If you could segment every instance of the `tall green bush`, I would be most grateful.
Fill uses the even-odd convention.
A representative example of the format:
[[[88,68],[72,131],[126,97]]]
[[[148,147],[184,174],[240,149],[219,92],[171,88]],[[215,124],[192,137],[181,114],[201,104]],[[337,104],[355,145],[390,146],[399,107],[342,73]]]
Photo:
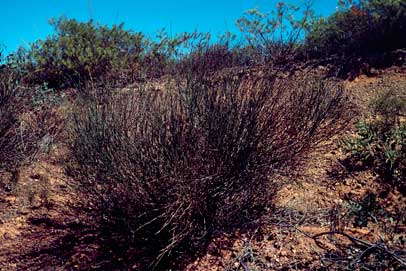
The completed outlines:
[[[406,48],[406,39],[403,37],[406,32],[406,2],[402,0],[361,0],[357,1],[340,1],[340,9],[327,18],[322,18],[314,20],[306,37],[306,49],[310,57],[322,58],[329,57],[339,57],[343,59],[353,56],[361,57],[366,56],[370,56],[397,49]]]
[[[44,40],[39,40],[32,45],[29,53],[32,63],[34,72],[32,76],[33,80],[41,82],[46,81],[52,86],[69,85],[79,81],[103,75],[112,69],[123,69],[133,62],[138,60],[143,49],[143,34],[125,30],[123,24],[111,26],[96,24],[91,20],[87,22],[79,22],[74,19],[69,19],[62,17],[58,19],[51,19],[50,24],[54,27],[55,33]]]

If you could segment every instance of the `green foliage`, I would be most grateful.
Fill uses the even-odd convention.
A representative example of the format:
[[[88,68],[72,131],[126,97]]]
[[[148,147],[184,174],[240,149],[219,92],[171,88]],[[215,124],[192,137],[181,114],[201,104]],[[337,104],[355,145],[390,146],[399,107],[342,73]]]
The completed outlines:
[[[110,26],[97,24],[91,20],[87,22],[81,22],[63,17],[49,20],[56,32],[44,40],[37,40],[26,53],[23,49],[9,56],[9,62],[15,64],[14,68],[25,82],[48,83],[50,87],[69,86],[80,84],[90,79],[102,77],[118,77],[123,80],[155,78],[174,71],[185,63],[196,62],[195,69],[218,70],[227,67],[267,62],[287,66],[295,61],[309,57],[323,59],[333,57],[336,64],[343,65],[347,62],[358,61],[359,57],[377,56],[381,53],[406,47],[406,42],[402,34],[406,32],[406,3],[401,0],[367,0],[351,1],[340,1],[340,9],[328,18],[315,19],[310,3],[305,1],[302,7],[282,2],[278,3],[274,12],[267,14],[255,9],[248,10],[236,23],[245,40],[238,44],[232,44],[229,38],[225,44],[221,39],[213,45],[210,34],[194,32],[190,33],[182,33],[173,37],[164,30],[160,31],[154,39],[146,38],[143,34],[125,30],[123,24]],[[400,57],[393,55],[393,62]]]
[[[35,72],[33,76],[35,81],[44,82],[48,82],[51,86],[70,85],[82,80],[100,76],[113,69],[123,69],[139,58],[143,48],[143,35],[139,33],[133,33],[124,29],[124,24],[109,26],[96,24],[91,20],[85,23],[79,22],[73,19],[67,19],[62,17],[56,20],[51,19],[50,24],[55,28],[55,33],[44,40],[40,40],[32,45],[29,54]]]
[[[282,61],[286,64],[289,59],[295,56],[295,54],[300,47],[300,42],[303,38],[304,34],[308,30],[313,14],[310,4],[306,3],[301,7],[283,2],[279,2],[276,7],[276,10],[269,14],[260,12],[257,8],[246,11],[243,17],[239,18],[236,23],[239,29],[248,42],[249,46],[258,52],[263,60],[277,63]],[[301,11],[302,15],[298,16]]]
[[[354,226],[359,227],[364,227],[368,226],[368,222],[371,221],[378,224],[378,214],[384,214],[384,210],[378,206],[376,196],[374,193],[369,193],[360,200],[348,199],[348,202],[344,202],[344,206],[347,210],[347,216],[354,218]]]
[[[389,93],[385,93],[377,98],[371,105],[377,115],[373,120],[366,120],[360,121],[357,125],[357,135],[346,138],[342,141],[342,146],[344,150],[350,157],[356,161],[360,161],[367,165],[371,166],[386,179],[394,182],[402,186],[406,185],[406,126],[401,120],[401,110],[405,110],[406,101]]]
[[[154,39],[147,38],[141,33],[135,33],[125,30],[123,24],[111,26],[101,25],[90,21],[85,23],[62,17],[58,19],[49,21],[56,31],[53,35],[44,40],[40,40],[33,44],[27,56],[30,61],[25,66],[31,70],[30,78],[32,82],[39,83],[47,82],[52,87],[78,85],[90,79],[112,76],[127,77],[131,80],[142,78],[146,79],[159,77],[171,71],[175,66],[176,61],[181,59],[196,47],[207,46],[211,36],[207,33],[194,32],[190,33],[182,33],[172,37],[164,29],[158,32]]]
[[[306,37],[306,48],[307,52],[310,56],[319,58],[336,56],[344,58],[351,56],[369,56],[392,50],[406,48],[406,42],[404,35],[406,32],[406,3],[402,0],[361,0],[359,1],[340,1],[340,9],[327,18],[322,18],[314,20],[309,32]]]
[[[38,85],[32,88],[32,104],[34,107],[45,106],[53,106],[61,104],[65,96],[65,93],[58,92],[48,86],[48,83],[44,82],[42,85]]]
[[[15,79],[16,83],[22,83],[24,77],[26,76],[29,71],[29,67],[27,51],[22,47],[20,47],[17,51],[12,53],[8,55],[3,58],[2,59],[0,54],[0,63],[4,63],[3,64],[0,68],[1,70],[2,68],[3,76],[7,73],[7,74],[11,75],[11,73],[14,81]]]

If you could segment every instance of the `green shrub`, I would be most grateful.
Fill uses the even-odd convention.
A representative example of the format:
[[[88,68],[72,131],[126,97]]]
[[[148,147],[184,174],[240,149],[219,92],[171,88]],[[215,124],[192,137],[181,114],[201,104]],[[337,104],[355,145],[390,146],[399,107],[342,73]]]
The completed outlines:
[[[404,1],[400,0],[361,0],[359,1],[341,1],[341,8],[332,15],[326,18],[321,18],[318,20],[314,20],[309,32],[306,36],[306,50],[310,57],[315,58],[338,58],[338,61],[350,61],[354,57],[360,57],[364,58],[373,57],[380,57],[382,53],[398,49],[406,48],[406,42],[403,35],[406,31],[406,5]]]
[[[246,11],[243,17],[239,18],[236,23],[240,31],[245,37],[248,44],[247,48],[254,52],[255,62],[265,62],[286,65],[291,61],[295,60],[299,51],[302,47],[302,41],[305,34],[308,30],[311,21],[314,15],[310,5],[306,3],[302,6],[298,6],[285,2],[278,2],[274,11],[270,14],[260,12],[257,8]]]
[[[84,176],[81,186],[93,202],[91,215],[113,236],[112,232],[126,233],[126,243],[138,246],[138,259],[152,259],[155,263],[171,254],[172,259],[187,251],[195,252],[204,249],[206,244],[216,233],[251,223],[272,205],[272,196],[280,184],[277,177],[300,160],[306,152],[320,140],[330,136],[335,129],[343,108],[342,88],[333,84],[315,80],[298,80],[294,82],[282,82],[270,76],[251,80],[244,76],[227,76],[215,81],[199,77],[186,78],[173,89],[169,88],[162,92],[138,91],[116,95],[107,101],[93,100],[75,114],[75,121],[72,151],[75,163],[69,168],[76,177]]]
[[[50,24],[55,28],[55,33],[44,40],[40,40],[32,45],[29,54],[33,72],[31,76],[32,80],[40,83],[47,82],[52,86],[56,86],[71,85],[92,78],[100,77],[113,69],[124,69],[139,58],[143,49],[143,35],[140,33],[133,33],[124,29],[123,24],[110,26],[96,24],[91,20],[85,23],[79,22],[73,19],[67,19],[62,17],[56,20],[51,19]]]
[[[373,169],[387,180],[393,182],[402,187],[406,187],[406,124],[401,120],[401,116],[406,110],[406,100],[399,97],[390,92],[381,95],[372,102],[371,106],[376,116],[371,120],[366,120],[360,121],[357,125],[357,135],[346,138],[341,142],[344,150],[350,157],[356,161],[360,161],[366,165],[373,167]]]

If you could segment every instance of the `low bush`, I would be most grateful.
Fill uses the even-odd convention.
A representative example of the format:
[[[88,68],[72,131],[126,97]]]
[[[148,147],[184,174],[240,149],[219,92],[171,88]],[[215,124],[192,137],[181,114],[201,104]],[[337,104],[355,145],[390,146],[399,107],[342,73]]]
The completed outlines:
[[[153,46],[153,50],[149,50],[149,54],[145,57],[144,61],[152,57],[158,63],[151,65],[152,62],[144,63],[147,74],[158,74],[153,70],[158,69],[160,75],[168,74],[175,75],[188,76],[188,74],[194,74],[194,76],[200,76],[209,75],[221,71],[226,68],[238,67],[245,66],[249,64],[253,64],[251,57],[246,49],[236,42],[236,36],[229,32],[219,36],[214,42],[211,33],[198,32],[196,31],[191,33],[184,33],[172,38],[165,36],[159,36],[160,40]],[[152,53],[157,56],[151,56]]]
[[[362,120],[357,125],[357,131],[356,135],[345,138],[342,142],[343,149],[352,160],[361,162],[365,165],[371,167],[385,179],[403,188],[406,188],[406,125],[402,119],[406,111],[406,101],[404,97],[401,97],[391,92],[388,92],[378,96],[371,104],[371,107],[375,116],[368,120]]]
[[[126,243],[135,245],[147,254],[138,254],[140,262],[145,257],[146,264],[162,263],[170,253],[172,260],[185,251],[196,252],[204,248],[207,241],[220,231],[226,231],[252,222],[272,205],[272,197],[279,185],[277,176],[297,163],[310,148],[320,140],[330,136],[339,121],[344,101],[342,87],[317,80],[309,81],[283,82],[270,75],[254,80],[241,76],[228,76],[215,82],[201,77],[190,77],[178,83],[176,88],[169,88],[162,92],[140,90],[118,94],[107,101],[101,101],[96,98],[86,102],[75,115],[74,136],[72,146],[74,162],[67,168],[76,176],[84,176],[80,187],[92,204],[92,215],[103,227],[107,227],[110,236],[118,232],[126,233]]]
[[[25,87],[21,82],[21,75],[19,70],[14,67],[13,62],[7,61],[0,70],[0,168],[0,172],[5,171],[13,172],[19,169],[22,163],[33,157],[37,152],[42,140],[45,136],[52,136],[58,128],[56,122],[60,121],[53,109],[49,109],[53,105],[42,105],[36,104],[37,93],[35,89]]]
[[[16,105],[18,87],[12,73],[4,66],[0,71],[0,151],[0,170],[8,167],[13,160],[20,160],[18,157],[18,152],[21,146],[16,129],[18,129],[18,108]]]
[[[215,44],[213,45],[205,46],[195,50],[187,56],[180,61],[177,66],[177,71],[183,74],[193,73],[194,74],[208,74],[228,68],[238,66],[238,59],[236,53],[231,50],[227,45],[223,44]]]

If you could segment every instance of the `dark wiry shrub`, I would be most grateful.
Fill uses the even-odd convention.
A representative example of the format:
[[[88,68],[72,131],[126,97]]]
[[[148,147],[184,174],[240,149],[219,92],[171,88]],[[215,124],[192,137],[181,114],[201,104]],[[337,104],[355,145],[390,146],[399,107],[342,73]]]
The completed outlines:
[[[237,51],[232,49],[226,44],[218,44],[201,47],[191,52],[188,56],[181,60],[178,65],[178,69],[181,73],[186,74],[190,73],[197,74],[208,74],[227,68],[243,64],[239,62]]]
[[[272,203],[272,197],[279,185],[277,176],[297,162],[314,144],[331,135],[343,109],[343,92],[341,86],[316,80],[299,80],[295,82],[277,81],[273,75],[254,79],[243,76],[228,76],[217,81],[201,78],[188,78],[178,84],[176,88],[159,92],[133,91],[118,94],[106,102],[95,99],[77,111],[75,121],[72,151],[76,166],[70,168],[85,177],[80,186],[87,194],[92,204],[92,213],[102,226],[115,225],[107,232],[126,232],[128,242],[148,252],[147,256],[156,263],[170,254],[177,255],[186,250],[197,251],[217,232],[239,227],[258,218]]]
[[[42,139],[46,136],[51,136],[56,133],[59,120],[56,116],[55,112],[51,110],[49,105],[36,106],[35,101],[36,97],[35,88],[30,88],[24,87],[20,81],[20,75],[19,70],[13,67],[13,62],[7,62],[0,71],[0,168],[0,173],[3,171],[17,171],[22,162],[27,161],[38,151]]]
[[[21,146],[16,129],[18,128],[18,121],[17,117],[18,109],[16,99],[18,88],[15,79],[11,73],[4,67],[0,72],[0,151],[0,169],[2,169],[9,165],[12,160],[18,160],[18,151]]]

